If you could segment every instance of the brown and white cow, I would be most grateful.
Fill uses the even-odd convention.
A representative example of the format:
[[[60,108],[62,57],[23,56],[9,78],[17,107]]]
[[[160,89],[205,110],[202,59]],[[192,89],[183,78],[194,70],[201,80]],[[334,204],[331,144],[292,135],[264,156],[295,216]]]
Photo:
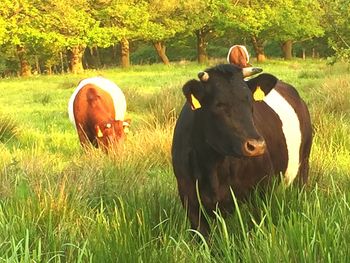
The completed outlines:
[[[176,123],[172,146],[172,160],[180,197],[183,204],[187,209],[188,215],[192,228],[197,229],[206,236],[209,232],[209,226],[205,217],[200,215],[200,199],[206,212],[211,216],[218,207],[224,215],[233,211],[234,206],[231,189],[238,199],[245,199],[257,185],[264,185],[272,180],[270,178],[283,175],[285,184],[289,185],[295,180],[305,184],[308,176],[309,158],[312,140],[312,130],[309,112],[306,105],[294,87],[279,80],[275,76],[268,74],[262,74],[245,82],[246,72],[250,72],[250,68],[240,68],[229,64],[225,64],[210,68],[198,74],[199,81],[194,79],[187,82],[183,87],[183,92],[187,100]]]
[[[251,66],[249,63],[249,54],[245,46],[241,45],[234,45],[228,50],[227,61],[228,63],[233,64],[241,68],[249,67]]]
[[[90,143],[96,147],[102,146],[102,148],[106,149],[112,144],[123,141],[125,137],[125,132],[130,121],[124,121],[126,106],[125,96],[119,87],[111,81],[102,77],[93,77],[85,79],[80,82],[69,100],[68,107],[69,118],[76,128],[81,145],[85,146]]]

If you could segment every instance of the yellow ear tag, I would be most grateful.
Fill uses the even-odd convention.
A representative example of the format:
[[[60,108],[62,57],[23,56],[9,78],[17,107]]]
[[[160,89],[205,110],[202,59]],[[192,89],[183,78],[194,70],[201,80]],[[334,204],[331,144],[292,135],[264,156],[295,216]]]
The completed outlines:
[[[192,109],[195,110],[201,108],[201,104],[200,103],[195,97],[192,93],[191,95]]]
[[[264,91],[259,87],[261,86],[258,86],[253,94],[253,97],[255,101],[262,101],[264,99],[265,95]]]
[[[99,138],[103,137],[103,134],[100,128],[99,127],[98,125],[97,127],[97,137]]]

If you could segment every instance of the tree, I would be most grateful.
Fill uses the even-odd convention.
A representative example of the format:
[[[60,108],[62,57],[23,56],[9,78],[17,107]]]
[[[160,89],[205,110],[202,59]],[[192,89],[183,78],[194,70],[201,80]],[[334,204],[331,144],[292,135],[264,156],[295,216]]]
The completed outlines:
[[[87,0],[49,0],[45,1],[43,0],[41,7],[43,12],[43,16],[45,20],[46,32],[50,32],[51,36],[47,44],[52,44],[52,40],[56,45],[66,48],[69,56],[70,68],[73,73],[77,73],[83,71],[82,58],[86,47],[94,43],[99,35],[98,33],[99,29],[99,24],[91,15],[91,10]]]
[[[238,2],[232,13],[232,24],[235,29],[242,34],[251,38],[255,53],[257,57],[257,61],[261,62],[265,60],[264,47],[267,41],[275,40],[282,43],[283,52],[286,59],[290,59],[292,55],[292,46],[293,42],[306,40],[316,36],[321,36],[323,32],[320,21],[320,10],[318,0],[268,0],[264,1],[254,0],[243,0]]]
[[[187,32],[191,33],[195,33],[197,40],[197,54],[199,63],[204,63],[208,60],[207,48],[208,42],[212,37],[224,34],[225,30],[228,25],[227,17],[230,12],[230,1],[226,0],[221,1],[209,0],[184,0],[182,4],[183,13],[182,14],[185,19]]]
[[[283,0],[282,2],[278,2],[276,9],[277,12],[275,18],[276,19],[274,29],[274,39],[282,43],[282,49],[284,54],[284,58],[288,60],[292,58],[292,46],[295,41],[304,41],[316,37],[323,36],[324,30],[321,25],[322,11],[317,0]]]
[[[241,1],[237,1],[233,4],[232,11],[229,16],[229,20],[231,21],[231,28],[237,32],[237,34],[242,35],[251,40],[255,53],[258,62],[262,62],[265,60],[265,56],[264,47],[268,39],[271,39],[274,33],[272,29],[274,25],[275,18],[277,14],[275,10],[275,2],[277,1],[271,0],[264,1],[254,0],[243,0]]]
[[[0,45],[2,40],[3,41],[5,38],[7,32],[6,29],[6,22],[5,17],[1,16],[0,17]]]
[[[186,29],[184,20],[179,14],[181,10],[177,0],[161,1],[163,0],[148,0],[148,9],[149,19],[146,30],[142,32],[144,32],[144,39],[151,41],[153,45],[156,50],[159,57],[164,64],[169,64],[169,60],[166,54],[166,48],[165,41],[173,37],[178,33],[184,32],[185,28]]]
[[[324,22],[326,33],[328,40],[329,44],[336,53],[336,55],[334,58],[334,62],[338,59],[343,59],[350,62],[350,2],[347,0],[335,0],[330,2],[325,0],[321,0],[321,6],[324,11]]]
[[[106,45],[112,45],[119,40],[120,46],[120,58],[122,67],[128,67],[130,64],[130,51],[129,42],[134,40],[141,39],[149,21],[148,6],[145,1],[129,0],[99,0],[104,4],[96,9],[98,9],[97,15],[99,18],[104,29],[109,31],[112,37],[106,43]]]
[[[21,0],[23,1],[2,0],[0,3],[0,36],[1,34],[0,43],[2,45],[2,49],[16,54],[18,59],[21,76],[30,76],[31,72],[30,57],[28,53],[28,49],[35,45],[43,36],[40,29],[40,19],[41,17],[37,8],[38,4],[37,0]]]

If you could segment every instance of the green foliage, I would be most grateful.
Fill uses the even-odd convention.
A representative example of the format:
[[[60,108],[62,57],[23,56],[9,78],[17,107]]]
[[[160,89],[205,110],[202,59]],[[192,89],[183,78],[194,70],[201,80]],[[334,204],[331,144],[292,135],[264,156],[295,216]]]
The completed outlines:
[[[3,35],[0,39],[0,51],[3,51],[3,55],[10,58],[15,57],[21,64],[21,73],[26,75],[30,74],[29,62],[33,59],[30,55],[29,50],[34,49],[38,43],[40,43],[45,34],[41,29],[42,24],[41,21],[41,16],[38,7],[39,0],[33,0],[13,1],[5,0],[0,2],[0,36]]]
[[[96,15],[99,20],[103,26],[102,30],[107,30],[106,33],[110,34],[110,39],[107,41],[105,46],[109,46],[115,43],[123,38],[130,39],[137,39],[142,38],[142,34],[146,31],[147,22],[149,17],[149,13],[147,11],[147,4],[142,1],[114,0],[111,0],[102,5],[96,6]]]
[[[274,26],[273,23],[276,18],[277,14],[274,8],[276,6],[271,4],[273,1],[269,3],[265,1],[242,1],[232,8],[232,12],[229,17],[232,24],[231,27],[246,35],[247,37],[256,36],[262,37],[265,39],[271,38],[271,33],[269,29]]]
[[[52,0],[43,2],[41,8],[45,11],[44,22],[46,27],[46,31],[49,32],[48,37],[48,44],[56,43],[60,46],[71,48],[77,46],[85,46],[91,43],[90,34],[95,28],[97,22],[93,19],[89,13],[89,6],[87,0],[62,1],[64,0],[50,1]]]
[[[7,31],[6,28],[6,22],[4,17],[2,15],[0,18],[0,39],[1,39],[0,41],[3,41],[5,39]],[[3,43],[1,42],[0,42],[1,45]]]
[[[306,39],[313,37],[319,37],[323,35],[324,29],[321,25],[321,18],[323,14],[323,11],[320,6],[318,0],[310,0],[294,1],[290,0],[288,1],[283,1],[279,3],[277,8],[275,7],[274,9],[277,15],[276,17],[276,21],[273,21],[274,29],[274,38],[279,41],[283,42],[289,40],[298,41]]]
[[[27,45],[28,46],[35,45],[38,40],[42,35],[39,29],[40,25],[39,18],[40,18],[39,11],[37,8],[36,9],[38,1],[34,0],[15,1],[5,0],[0,2],[0,23],[2,26],[1,32],[3,36],[0,41],[0,44],[6,44],[12,46],[17,46],[15,45],[23,46]]]
[[[226,27],[229,22],[227,19],[231,9],[231,5],[229,1],[215,1],[207,0],[203,1],[197,0],[186,0],[181,2],[182,6],[182,15],[184,16],[186,24],[186,32],[191,35],[192,34],[199,30],[203,30],[210,34],[210,38],[211,37],[223,34]]]
[[[38,72],[65,72],[75,56],[81,56],[86,47],[98,49],[112,47],[104,58],[95,53],[93,60],[105,60],[105,63],[96,62],[93,68],[100,68],[104,63],[108,66],[117,64],[115,47],[121,39],[128,39],[131,44],[131,51],[134,52],[132,43],[136,41],[146,43],[151,47],[149,42],[158,43],[164,54],[166,46],[170,48],[167,52],[170,59],[185,59],[193,60],[196,55],[196,42],[193,37],[202,37],[203,55],[216,53],[215,48],[229,47],[236,43],[249,45],[254,37],[253,47],[257,53],[262,52],[266,45],[268,55],[272,47],[286,41],[298,42],[303,41],[297,48],[308,49],[308,54],[316,47],[321,56],[332,55],[328,47],[333,49],[336,55],[330,62],[340,59],[349,60],[349,4],[347,0],[326,1],[322,0],[301,0],[297,1],[287,0],[250,1],[188,0],[179,1],[175,0],[166,1],[154,0],[97,0],[58,1],[28,0],[2,0],[0,4],[0,54],[4,62],[0,60],[0,69],[6,75],[14,75],[25,63],[19,64],[20,60],[24,61]],[[157,52],[139,55],[150,62],[157,62]],[[174,41],[180,44],[179,51],[171,48]],[[278,57],[280,52],[274,48],[273,55]],[[319,37],[325,35],[329,39],[328,43]],[[220,54],[226,53],[220,49]],[[17,67],[12,65],[18,63]]]
[[[317,36],[321,36],[323,34],[324,30],[321,25],[322,9],[319,7],[318,0],[286,1],[272,0],[270,1],[240,1],[232,10],[231,17],[232,25],[231,27],[236,29],[249,38],[255,37],[257,39],[264,45],[266,41],[272,39],[279,42],[283,42],[288,40],[297,41],[303,40]]]
[[[348,62],[350,62],[350,22],[350,2],[346,0],[338,0],[330,2],[322,0],[320,0],[322,6],[325,11],[324,18],[325,23],[325,27],[329,40],[329,45],[332,47],[336,54],[335,59],[343,59]]]
[[[143,30],[142,35],[143,39],[153,41],[163,41],[173,37],[177,34],[185,31],[186,29],[184,18],[178,15],[182,12],[181,7],[178,3],[178,0],[165,1],[157,0],[148,0],[147,3],[147,14],[149,15],[148,20],[146,26]]]

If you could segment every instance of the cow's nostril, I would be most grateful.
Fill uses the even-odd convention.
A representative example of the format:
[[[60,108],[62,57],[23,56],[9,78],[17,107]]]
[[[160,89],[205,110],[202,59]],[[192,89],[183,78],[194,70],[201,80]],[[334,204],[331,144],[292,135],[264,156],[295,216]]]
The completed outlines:
[[[243,154],[246,156],[256,156],[261,155],[264,153],[265,149],[265,141],[263,140],[250,139],[246,141],[243,146]]]
[[[254,151],[255,150],[255,146],[248,141],[246,144],[248,144],[246,146],[248,151]]]

